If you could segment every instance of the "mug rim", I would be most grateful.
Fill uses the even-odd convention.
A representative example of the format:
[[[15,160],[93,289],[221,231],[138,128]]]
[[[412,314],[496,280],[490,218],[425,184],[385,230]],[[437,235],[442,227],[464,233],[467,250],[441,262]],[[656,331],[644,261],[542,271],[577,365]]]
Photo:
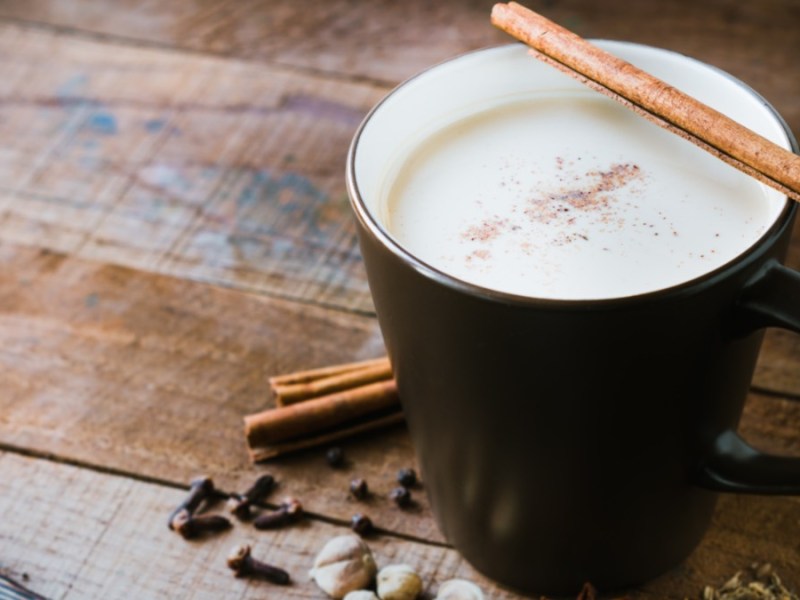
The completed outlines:
[[[453,290],[478,298],[515,305],[585,309],[602,307],[609,308],[690,295],[722,279],[738,267],[744,268],[758,257],[759,250],[770,247],[790,223],[797,208],[796,203],[786,196],[782,210],[769,227],[750,245],[728,261],[698,276],[674,285],[629,295],[599,298],[552,298],[518,294],[487,287],[458,278],[424,261],[402,246],[388,231],[367,206],[359,188],[355,171],[355,160],[360,139],[373,117],[389,99],[416,79],[438,68],[472,55],[523,45],[520,41],[507,44],[489,46],[461,53],[425,68],[397,85],[370,109],[359,125],[350,144],[346,160],[346,186],[351,207],[361,225],[397,258],[425,277]],[[759,93],[741,80],[720,68],[675,51],[645,44],[620,40],[590,39],[592,43],[605,42],[654,50],[695,62],[727,78],[765,107],[785,133],[791,150],[798,154],[798,141],[780,113]]]

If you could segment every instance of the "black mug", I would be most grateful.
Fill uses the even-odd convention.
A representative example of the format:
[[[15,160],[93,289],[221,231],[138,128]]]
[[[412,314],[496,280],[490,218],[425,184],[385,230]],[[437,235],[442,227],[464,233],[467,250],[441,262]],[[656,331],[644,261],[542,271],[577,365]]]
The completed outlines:
[[[689,281],[650,293],[598,300],[561,300],[530,298],[492,290],[453,277],[414,256],[391,236],[381,217],[380,196],[395,153],[420,131],[468,112],[483,99],[538,86],[578,86],[525,55],[525,48],[513,45],[470,53],[428,70],[397,88],[368,115],[355,137],[348,159],[347,180],[372,296],[434,514],[446,538],[481,572],[508,586],[534,593],[574,593],[587,580],[602,590],[634,585],[665,572],[689,555],[708,527],[718,492],[800,494],[800,459],[765,455],[749,446],[736,432],[766,326],[800,330],[800,275],[782,266],[796,207],[784,198],[780,215],[756,242],[731,261]],[[659,75],[661,70],[680,80],[683,70],[694,72],[687,91],[703,97],[702,87],[734,86],[745,101],[757,105],[754,127],[796,152],[796,142],[779,116],[752,90],[720,71],[676,54],[632,44],[608,43],[614,53]]]

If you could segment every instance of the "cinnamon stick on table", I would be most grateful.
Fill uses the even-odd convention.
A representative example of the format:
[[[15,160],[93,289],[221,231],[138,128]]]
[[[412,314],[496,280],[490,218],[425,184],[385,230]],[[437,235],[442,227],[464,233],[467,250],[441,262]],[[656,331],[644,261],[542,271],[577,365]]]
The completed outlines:
[[[245,417],[245,425],[247,438],[251,446],[267,443],[281,442],[316,431],[320,431],[380,410],[392,407],[398,403],[395,380],[377,382],[283,407],[269,410]]]
[[[390,360],[386,357],[372,359],[328,366],[274,376],[269,378],[269,383],[273,390],[277,387],[286,385],[313,382],[326,377],[335,376],[380,365],[388,365]]]
[[[245,434],[251,459],[259,462],[285,453],[326,443],[352,435],[403,421],[397,390],[387,358],[314,369],[270,378],[270,385],[275,394],[278,407],[265,410],[245,417]],[[287,390],[304,391],[290,396],[291,404],[286,404],[279,395]]]
[[[388,359],[382,359],[353,369],[345,369],[341,372],[332,374],[306,381],[286,383],[276,382],[273,378],[270,382],[276,398],[276,402],[279,406],[293,404],[305,399],[357,387],[365,384],[392,378],[392,371]]]
[[[593,45],[565,28],[514,2],[495,4],[491,17],[494,25],[530,46],[532,55],[581,81],[588,86],[621,103],[656,124],[677,134],[765,184],[778,190],[795,200],[800,202],[800,156],[781,147],[703,103],[629,63]]]

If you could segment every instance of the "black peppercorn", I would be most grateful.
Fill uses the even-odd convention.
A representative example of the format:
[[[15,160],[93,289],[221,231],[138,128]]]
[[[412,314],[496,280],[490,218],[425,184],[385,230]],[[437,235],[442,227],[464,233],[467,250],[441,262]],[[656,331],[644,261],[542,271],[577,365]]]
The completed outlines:
[[[361,500],[365,499],[369,493],[367,482],[364,479],[358,478],[351,480],[349,488],[350,492],[355,499]]]
[[[416,485],[417,481],[417,476],[415,470],[411,468],[402,468],[397,473],[397,482],[404,487],[408,488]]]
[[[373,524],[371,520],[368,516],[360,514],[354,514],[351,520],[351,529],[358,534],[362,536],[368,535],[373,530]]]
[[[408,507],[411,503],[411,494],[409,490],[405,487],[397,487],[392,490],[389,495],[390,499],[396,503],[399,507],[403,508]]]
[[[328,464],[332,467],[338,467],[342,465],[344,461],[344,455],[342,449],[339,447],[332,447],[327,450],[326,455],[326,460]]]

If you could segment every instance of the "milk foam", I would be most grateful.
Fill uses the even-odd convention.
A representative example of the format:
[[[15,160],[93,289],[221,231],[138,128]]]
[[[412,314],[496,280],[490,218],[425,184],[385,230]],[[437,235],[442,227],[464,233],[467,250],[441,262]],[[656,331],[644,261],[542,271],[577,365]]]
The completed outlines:
[[[784,202],[765,193],[764,186],[676,136],[661,129],[604,97],[572,92],[568,95],[532,98],[477,113],[425,138],[402,158],[383,190],[384,224],[401,245],[424,262],[459,279],[489,288],[526,296],[559,299],[599,299],[634,295],[669,287],[696,278],[730,261],[757,241],[780,214]]]

